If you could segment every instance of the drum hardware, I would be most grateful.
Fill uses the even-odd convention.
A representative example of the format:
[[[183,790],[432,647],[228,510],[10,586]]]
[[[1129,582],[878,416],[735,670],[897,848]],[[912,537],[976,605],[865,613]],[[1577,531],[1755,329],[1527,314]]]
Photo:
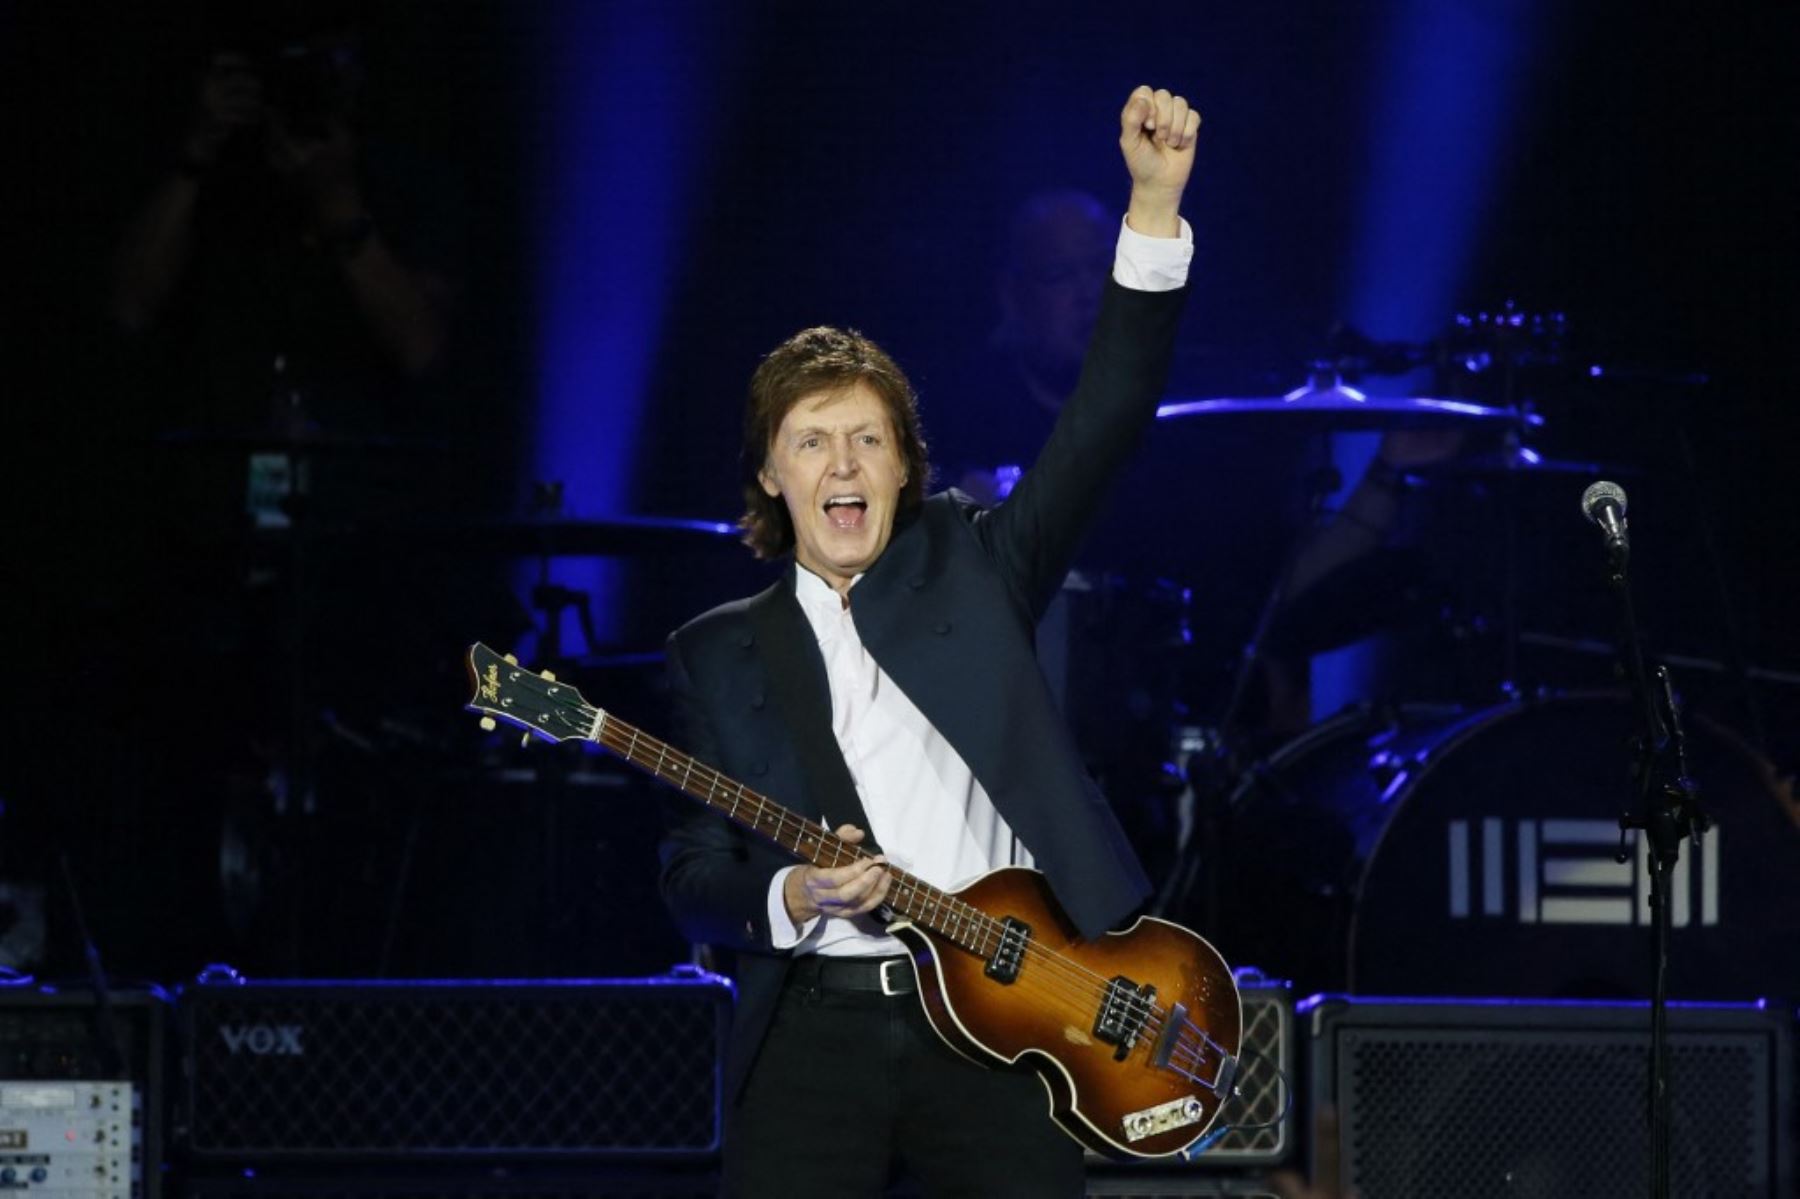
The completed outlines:
[[[1616,644],[1592,638],[1562,636],[1529,630],[1521,633],[1521,643],[1536,647],[1592,656],[1614,656],[1617,652]],[[1717,659],[1657,650],[1653,656],[1659,662],[1686,670],[1718,674],[1735,673],[1739,668]],[[1800,688],[1800,672],[1753,665],[1743,667],[1743,673],[1753,680]]]
[[[1410,468],[1407,474],[1428,481],[1442,479],[1493,479],[1524,475],[1599,478],[1603,476],[1631,476],[1636,470],[1623,464],[1545,457],[1529,447],[1514,442],[1492,452],[1454,457],[1439,462]]]
[[[1286,600],[1289,582],[1307,543],[1304,534],[1295,536],[1270,581],[1251,632],[1234,667],[1230,690],[1212,738],[1196,738],[1182,765],[1187,787],[1178,806],[1178,826],[1192,835],[1176,843],[1176,865],[1154,910],[1165,914],[1178,884],[1183,897],[1196,899],[1195,919],[1200,928],[1217,928],[1222,898],[1218,871],[1202,865],[1197,896],[1192,894],[1193,883],[1182,862],[1218,863],[1227,854],[1226,803],[1231,781],[1241,766],[1237,742],[1243,731],[1238,727],[1253,677],[1263,662],[1276,617]],[[1326,498],[1341,487],[1341,478],[1333,468],[1310,471],[1303,480],[1307,510],[1316,516],[1323,511]]]
[[[1642,994],[1640,930],[1648,930],[1647,854],[1641,838],[1629,865],[1616,864],[1618,797],[1629,776],[1617,748],[1632,727],[1634,710],[1622,692],[1538,694],[1492,706],[1362,704],[1343,710],[1237,771],[1222,814],[1231,853],[1213,861],[1186,857],[1157,902],[1177,914],[1198,898],[1203,869],[1219,877],[1221,922],[1245,953],[1308,991],[1554,998],[1624,998]],[[1673,924],[1682,952],[1672,960],[1671,993],[1685,1000],[1725,1000],[1753,995],[1800,995],[1800,961],[1789,950],[1800,936],[1800,909],[1770,903],[1800,871],[1800,810],[1788,778],[1737,733],[1699,714],[1687,722],[1692,769],[1706,784],[1715,827],[1675,871]]]

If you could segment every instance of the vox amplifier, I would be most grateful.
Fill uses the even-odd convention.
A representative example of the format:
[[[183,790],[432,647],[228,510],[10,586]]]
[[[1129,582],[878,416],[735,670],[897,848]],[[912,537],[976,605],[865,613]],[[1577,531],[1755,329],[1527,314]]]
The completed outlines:
[[[208,982],[183,990],[178,1003],[186,1066],[178,1136],[195,1162],[405,1161],[415,1159],[564,1160],[577,1157],[699,1158],[716,1152],[720,1137],[720,1059],[734,993],[728,980],[698,971],[671,976],[620,980],[499,982]]]

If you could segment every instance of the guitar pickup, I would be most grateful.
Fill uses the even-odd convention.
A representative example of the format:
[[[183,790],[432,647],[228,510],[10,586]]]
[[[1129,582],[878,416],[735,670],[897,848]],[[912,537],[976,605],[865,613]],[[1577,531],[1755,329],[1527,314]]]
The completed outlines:
[[[1030,926],[1012,917],[1005,917],[1003,923],[999,945],[987,962],[984,972],[986,976],[1004,984],[1010,984],[1017,979],[1025,950],[1031,935]]]
[[[1139,986],[1124,976],[1115,976],[1108,984],[1093,1030],[1096,1039],[1115,1046],[1114,1060],[1123,1061],[1128,1056],[1142,1030],[1155,1001],[1155,988],[1147,984]]]

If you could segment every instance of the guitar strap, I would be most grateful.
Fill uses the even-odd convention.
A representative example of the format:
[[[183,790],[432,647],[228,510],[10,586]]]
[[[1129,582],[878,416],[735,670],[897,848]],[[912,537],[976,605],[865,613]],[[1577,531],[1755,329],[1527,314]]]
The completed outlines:
[[[815,638],[793,594],[792,567],[784,579],[748,605],[748,614],[774,702],[795,742],[814,806],[822,811],[831,829],[850,823],[865,831],[860,847],[872,853],[881,852],[831,728],[829,684]]]

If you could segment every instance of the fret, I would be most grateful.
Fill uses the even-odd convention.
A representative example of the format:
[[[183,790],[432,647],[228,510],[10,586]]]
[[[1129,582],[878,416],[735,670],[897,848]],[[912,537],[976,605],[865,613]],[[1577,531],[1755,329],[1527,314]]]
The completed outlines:
[[[683,778],[681,785],[683,790],[689,789],[694,762],[692,758],[685,758]]]
[[[634,726],[630,730],[630,740],[625,752],[625,756],[628,761],[636,762],[635,756],[639,732]]]
[[[660,777],[666,754],[667,747],[659,743],[658,746],[658,754],[656,763],[652,770],[653,775]]]
[[[737,788],[730,807],[727,812],[728,818],[735,818],[738,805],[742,801],[744,794],[744,789],[742,785],[738,783]]]

